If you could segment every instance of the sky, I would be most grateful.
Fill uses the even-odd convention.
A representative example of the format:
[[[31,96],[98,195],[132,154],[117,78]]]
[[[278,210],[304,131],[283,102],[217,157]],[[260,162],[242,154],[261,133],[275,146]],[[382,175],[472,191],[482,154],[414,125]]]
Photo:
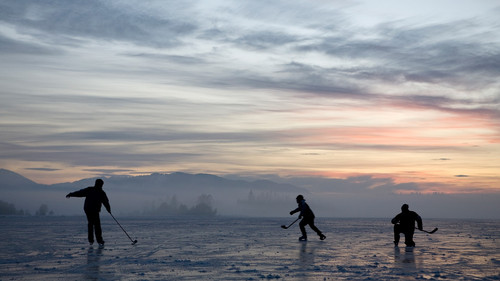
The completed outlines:
[[[0,0],[0,167],[19,173],[39,183],[54,184],[95,176],[182,172],[261,177],[309,177],[343,179],[363,177],[412,186],[400,192],[441,193],[486,193],[500,192],[500,2],[483,0],[443,1],[299,1],[163,1],[124,0],[118,1]]]

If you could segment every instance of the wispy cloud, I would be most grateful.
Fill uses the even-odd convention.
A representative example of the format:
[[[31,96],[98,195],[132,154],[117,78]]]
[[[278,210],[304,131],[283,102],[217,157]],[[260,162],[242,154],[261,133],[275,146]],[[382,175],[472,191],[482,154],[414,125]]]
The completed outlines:
[[[6,168],[47,167],[28,171],[57,174],[69,165],[74,173],[129,173],[160,170],[208,171],[218,173],[332,174],[336,172],[348,175],[360,172],[366,175],[388,174],[394,182],[385,185],[410,190],[424,188],[434,190],[417,177],[413,183],[405,171],[415,171],[429,182],[441,181],[448,189],[449,179],[483,187],[498,180],[495,170],[492,157],[500,148],[500,97],[499,86],[500,62],[498,6],[457,4],[447,13],[438,5],[433,8],[433,17],[425,15],[426,2],[413,11],[396,4],[383,11],[368,2],[272,1],[207,2],[203,1],[128,1],[110,2],[93,0],[82,2],[52,1],[9,1],[0,3],[0,48],[3,67],[0,72],[2,102],[0,106],[0,164]],[[456,170],[471,177],[458,179]]]
[[[49,172],[61,170],[59,169],[48,168],[38,167],[32,167],[30,168],[24,168],[27,170],[42,171],[47,171]]]

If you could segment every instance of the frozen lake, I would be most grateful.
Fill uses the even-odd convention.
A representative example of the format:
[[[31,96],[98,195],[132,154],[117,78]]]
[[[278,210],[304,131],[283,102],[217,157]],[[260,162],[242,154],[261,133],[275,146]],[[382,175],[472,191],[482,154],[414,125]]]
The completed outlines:
[[[133,247],[125,234],[107,213],[102,213],[103,236],[106,242],[105,248],[89,247],[86,240],[86,217],[0,217],[0,232],[3,238],[0,242],[0,280],[272,280],[500,280],[500,220],[424,220],[424,228],[428,230],[439,226],[439,231],[431,235],[417,231],[415,235],[416,248],[411,251],[404,247],[394,248],[391,219],[336,219],[316,218],[316,224],[328,238],[322,242],[308,228],[309,242],[299,242],[300,231],[297,224],[286,230],[279,228],[283,224],[289,224],[296,217],[280,218],[215,218],[205,219],[183,218],[116,218],[133,239],[139,240]]]

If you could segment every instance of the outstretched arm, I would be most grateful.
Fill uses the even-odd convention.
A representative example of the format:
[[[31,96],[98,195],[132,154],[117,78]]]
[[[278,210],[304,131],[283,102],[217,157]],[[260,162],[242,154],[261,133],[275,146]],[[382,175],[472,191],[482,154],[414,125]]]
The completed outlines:
[[[83,189],[82,189],[78,191],[69,193],[66,196],[66,198],[75,197],[86,197],[87,195],[87,188]]]
[[[305,206],[303,204],[299,204],[299,207],[294,210],[290,212],[291,215],[295,213],[300,212],[299,217],[300,218],[302,218],[304,212]]]

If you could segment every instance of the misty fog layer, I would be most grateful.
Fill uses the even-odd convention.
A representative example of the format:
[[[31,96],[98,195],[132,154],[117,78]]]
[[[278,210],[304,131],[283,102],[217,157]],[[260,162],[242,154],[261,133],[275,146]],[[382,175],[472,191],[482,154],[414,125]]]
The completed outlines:
[[[399,212],[402,204],[407,203],[424,218],[500,218],[499,205],[500,195],[496,193],[486,194],[436,194],[404,193],[398,192],[402,186],[386,183],[380,186],[380,179],[364,178],[333,179],[303,178],[275,178],[271,180],[254,180],[231,177],[226,178],[207,174],[170,173],[172,174],[152,174],[148,176],[117,176],[105,178],[103,187],[109,198],[113,213],[125,215],[188,215],[270,217],[287,217],[289,211],[297,207],[295,197],[299,194],[303,194],[307,202],[318,217],[384,217],[391,218]],[[33,215],[39,213],[60,215],[83,215],[83,198],[64,198],[67,193],[94,185],[95,178],[85,179],[75,182],[50,185],[40,185],[10,171],[4,170],[0,173],[0,189],[5,208],[15,212],[25,212]]]

